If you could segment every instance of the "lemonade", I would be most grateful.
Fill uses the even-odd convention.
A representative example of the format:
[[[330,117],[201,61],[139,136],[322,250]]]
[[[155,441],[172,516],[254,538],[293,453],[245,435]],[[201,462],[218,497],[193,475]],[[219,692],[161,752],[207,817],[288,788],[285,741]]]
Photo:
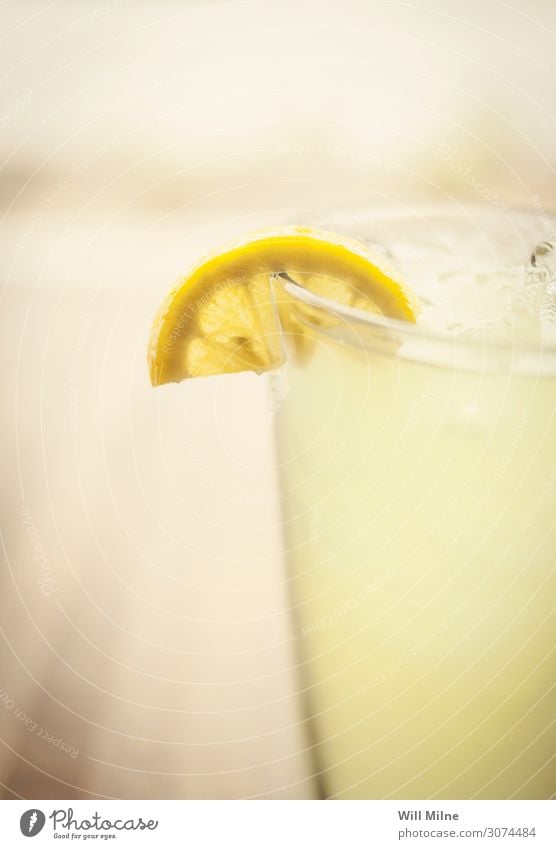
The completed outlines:
[[[200,261],[161,304],[153,325],[148,356],[152,385],[247,370],[267,373],[274,388],[279,472],[283,495],[287,572],[299,661],[301,689],[311,735],[311,752],[323,794],[330,797],[418,799],[549,798],[556,795],[556,576],[556,264],[553,258],[556,223],[544,216],[453,205],[455,209],[335,215],[311,228],[293,226],[256,232]]]
[[[483,213],[452,217],[436,213],[411,220],[394,216],[383,221],[378,237],[424,302],[423,319],[406,332],[398,321],[376,327],[370,319],[340,309],[336,322],[313,329],[316,338],[309,356],[300,359],[290,350],[289,389],[276,417],[289,581],[303,690],[317,769],[325,796],[345,798],[548,798],[556,794],[556,664],[554,653],[556,630],[556,395],[552,268],[527,262],[532,246],[546,235],[538,219]],[[357,234],[374,240],[373,224],[364,218],[354,224]]]

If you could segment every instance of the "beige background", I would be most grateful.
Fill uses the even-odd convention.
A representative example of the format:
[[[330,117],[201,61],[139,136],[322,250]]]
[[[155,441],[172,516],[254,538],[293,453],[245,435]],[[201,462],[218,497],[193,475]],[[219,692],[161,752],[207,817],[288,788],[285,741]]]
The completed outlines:
[[[353,202],[409,204],[449,197],[550,208],[555,197],[554,122],[556,11],[546,2],[319,2],[43,2],[8,0],[0,8],[0,129],[2,242],[1,429],[3,451],[0,688],[0,779],[5,797],[306,797],[315,793],[300,715],[279,530],[279,504],[272,450],[272,405],[266,381],[249,375],[149,390],[144,351],[153,312],[161,296],[193,258],[220,239],[276,221],[310,221],[325,209]]]

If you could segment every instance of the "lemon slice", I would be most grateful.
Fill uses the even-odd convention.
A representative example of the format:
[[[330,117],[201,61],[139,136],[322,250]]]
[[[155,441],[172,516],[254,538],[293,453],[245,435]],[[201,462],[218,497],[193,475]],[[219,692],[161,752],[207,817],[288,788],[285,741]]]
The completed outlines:
[[[288,308],[284,298],[279,304],[271,290],[270,275],[283,272],[314,293],[337,302],[394,318],[415,321],[417,312],[416,301],[410,292],[370,254],[364,245],[337,235],[306,228],[287,227],[254,233],[244,240],[208,257],[198,264],[166,298],[159,309],[152,328],[148,358],[151,381],[154,386],[191,377],[246,371],[264,372],[279,367],[284,361],[282,331],[304,333],[292,317],[288,322]]]

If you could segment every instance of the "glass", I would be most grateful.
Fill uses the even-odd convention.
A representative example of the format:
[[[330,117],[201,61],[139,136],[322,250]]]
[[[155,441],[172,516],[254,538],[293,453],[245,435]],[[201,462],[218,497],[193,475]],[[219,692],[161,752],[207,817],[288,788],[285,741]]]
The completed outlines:
[[[303,693],[315,764],[324,796],[338,798],[449,799],[486,798],[547,798],[556,794],[555,602],[556,520],[556,347],[538,336],[541,297],[544,318],[553,319],[551,266],[528,261],[533,245],[547,238],[548,217],[472,207],[452,213],[444,209],[404,214],[347,213],[317,223],[322,226],[363,237],[397,260],[425,303],[422,320],[412,327],[327,303],[288,281],[280,281],[309,337],[301,346],[290,336],[287,373],[275,376],[279,398],[276,431],[283,504],[288,576]],[[434,302],[442,303],[443,328],[435,327]]]

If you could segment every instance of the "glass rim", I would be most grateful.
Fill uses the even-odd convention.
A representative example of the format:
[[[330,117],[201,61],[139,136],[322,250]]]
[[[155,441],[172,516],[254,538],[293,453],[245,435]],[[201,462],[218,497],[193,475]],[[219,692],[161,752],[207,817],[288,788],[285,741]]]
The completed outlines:
[[[312,292],[298,283],[284,282],[284,289],[287,293],[307,305],[341,317],[377,330],[389,330],[398,335],[430,340],[451,347],[455,344],[478,348],[499,350],[511,352],[540,353],[556,353],[556,342],[541,340],[538,344],[504,339],[467,337],[435,329],[419,323],[389,317],[339,303]],[[306,323],[320,331],[327,331],[326,327],[314,325],[304,316]]]
[[[487,333],[469,336],[436,328],[418,321],[414,322],[389,317],[343,304],[315,293],[293,279],[288,277],[280,279],[280,285],[286,293],[296,301],[343,320],[344,325],[354,330],[361,328],[373,332],[384,340],[386,335],[400,343],[407,341],[411,347],[411,359],[423,359],[415,355],[417,346],[434,346],[436,351],[453,352],[457,348],[461,352],[480,354],[483,365],[489,358],[509,360],[513,366],[524,367],[528,371],[538,371],[540,357],[544,371],[549,365],[549,371],[556,373],[556,339],[522,340],[515,331],[509,338],[489,338]],[[456,209],[444,203],[422,203],[413,208],[397,209],[390,206],[374,207],[373,216],[375,221],[402,220],[418,217],[466,217],[466,211],[471,215],[495,215],[496,211],[481,202],[459,202]],[[299,318],[316,332],[338,339],[341,335],[343,341],[349,341],[357,347],[374,348],[375,339],[366,344],[362,336],[355,343],[338,332],[338,325],[324,326],[304,313]],[[515,204],[505,208],[506,214],[533,218],[538,217],[533,209]],[[348,213],[365,209],[362,204],[347,206],[338,211]],[[546,210],[546,215],[553,220],[556,234],[556,210]]]

